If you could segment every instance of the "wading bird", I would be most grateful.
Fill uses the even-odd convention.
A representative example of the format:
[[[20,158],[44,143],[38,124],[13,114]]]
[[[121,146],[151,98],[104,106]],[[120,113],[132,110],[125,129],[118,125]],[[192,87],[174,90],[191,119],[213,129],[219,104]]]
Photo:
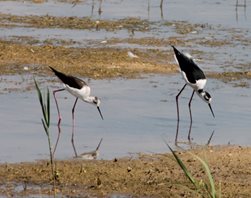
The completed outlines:
[[[62,91],[66,90],[76,97],[72,110],[72,136],[71,140],[75,155],[75,157],[77,157],[77,153],[74,142],[74,134],[75,122],[74,113],[76,104],[79,98],[85,102],[92,104],[94,104],[97,108],[102,119],[103,119],[103,116],[99,107],[101,102],[99,98],[95,96],[90,96],[91,89],[90,88],[84,81],[76,77],[62,73],[51,67],[50,68],[54,73],[62,82],[64,86],[64,88],[56,90],[53,91],[53,93],[58,113],[58,123],[59,131],[58,138],[59,140],[60,133],[60,129],[61,117],[56,97],[56,93]]]
[[[179,130],[179,110],[178,99],[182,91],[185,89],[186,85],[190,85],[193,89],[193,91],[190,99],[188,104],[189,108],[190,118],[190,126],[188,136],[189,143],[191,140],[190,138],[192,123],[191,102],[193,98],[194,94],[194,92],[196,92],[200,98],[208,104],[214,118],[214,113],[210,104],[212,99],[209,93],[205,91],[204,90],[205,85],[207,80],[203,72],[194,61],[191,56],[192,55],[186,54],[184,54],[179,51],[173,46],[172,45],[175,54],[174,56],[177,63],[180,67],[180,71],[182,75],[182,76],[186,83],[182,88],[176,97],[177,115],[177,128],[175,140],[175,144],[177,145],[178,134]]]

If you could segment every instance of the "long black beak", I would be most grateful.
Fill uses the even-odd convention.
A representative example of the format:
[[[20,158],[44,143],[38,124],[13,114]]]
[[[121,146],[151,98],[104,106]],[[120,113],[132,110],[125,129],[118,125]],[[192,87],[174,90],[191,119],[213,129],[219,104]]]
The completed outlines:
[[[215,117],[214,113],[210,104],[208,104],[214,118],[215,118]]]
[[[103,120],[104,120],[100,109],[97,105],[97,108],[99,112],[102,119]]]

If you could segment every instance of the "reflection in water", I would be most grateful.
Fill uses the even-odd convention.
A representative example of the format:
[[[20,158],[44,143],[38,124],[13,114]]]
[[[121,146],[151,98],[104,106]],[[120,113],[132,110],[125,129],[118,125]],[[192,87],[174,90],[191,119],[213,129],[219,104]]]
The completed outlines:
[[[148,14],[148,21],[150,17],[150,0],[148,0],[147,12]]]
[[[99,19],[101,19],[101,16],[103,12],[102,5],[104,3],[109,4],[109,2],[103,2],[103,0],[92,0],[91,7],[91,17],[93,17],[94,16],[95,2],[99,1],[98,5],[98,9],[97,11]],[[244,9],[245,19],[247,19],[246,14],[246,9],[247,5],[246,0],[241,0],[243,1],[236,0],[236,6],[235,4],[236,10],[235,8],[236,17],[236,21],[240,20],[239,19],[238,14],[238,9],[239,7],[243,7]],[[151,10],[151,6],[154,11],[152,11],[152,14],[156,15],[156,10],[157,4],[156,6],[156,1],[152,2],[150,1],[152,0],[148,0],[147,3],[147,19],[150,20],[151,20],[150,16]],[[119,10],[123,7],[124,8],[125,8],[123,4],[127,4],[122,0],[121,1],[110,3],[113,4],[113,3],[119,5],[121,8],[117,7],[117,9],[113,8],[110,10],[108,9],[105,14],[107,15],[112,14],[108,12],[113,12],[113,10]],[[164,0],[160,0],[159,5],[159,12],[157,12],[161,19],[163,20],[165,15],[164,14],[163,10]],[[75,0],[72,2],[73,6],[71,7],[74,7],[82,1],[80,0]],[[89,6],[88,1],[84,1],[85,6]],[[33,0],[36,1],[46,2],[48,1],[40,0]],[[168,6],[169,7],[173,6],[173,4],[169,3]],[[133,4],[129,6],[136,6],[133,1]],[[142,8],[143,5],[139,5],[140,7],[138,8]],[[184,4],[184,8],[188,6]],[[136,17],[138,13],[135,13]],[[173,16],[169,16],[169,18],[171,17]],[[113,7],[114,5],[110,6]],[[109,6],[106,7],[109,8]]]
[[[160,8],[160,16],[162,20],[164,19],[163,6],[163,0],[160,0],[160,6],[159,4]],[[148,16],[148,20],[150,20],[150,9],[151,5],[150,7],[151,3],[151,2],[152,1],[148,0],[147,12]]]
[[[193,138],[192,137],[191,141],[180,141],[176,143],[178,144],[175,144],[176,147],[182,150],[187,149],[195,149],[201,147],[206,147],[210,146],[210,144],[215,133],[215,130],[213,130],[207,141],[205,143],[199,144],[195,142],[193,142]],[[166,144],[167,146],[168,144],[163,136],[163,139]]]
[[[97,14],[98,12],[99,19],[101,19],[101,16],[103,12],[102,6],[103,2],[103,0],[97,0],[99,1],[98,5],[98,9]],[[151,20],[150,17],[151,4],[151,0],[148,0],[147,5],[147,15],[148,20]],[[160,1],[160,6],[159,4],[160,8],[160,16],[162,20],[164,19],[163,6],[163,2],[165,1],[161,0]],[[91,16],[92,18],[95,14],[94,15],[95,5],[95,0],[92,0],[91,7]],[[77,5],[81,3],[81,1],[82,0],[75,0],[71,3],[73,4],[72,8],[73,8]],[[89,4],[88,2],[82,2],[82,3],[86,3],[86,6],[90,5]],[[120,4],[124,2],[122,1],[120,1]],[[152,11],[154,12],[155,15],[156,13],[156,11]],[[152,6],[155,7],[155,6],[156,5]],[[123,6],[122,4],[121,7]]]
[[[243,3],[241,4],[240,5],[239,0],[236,0],[236,7],[241,7],[239,6],[246,7],[246,0],[243,0]]]
[[[160,5],[160,9],[161,19],[163,20],[164,19],[163,10],[163,0],[161,0]]]
[[[177,80],[181,77],[178,75],[155,76],[151,76],[147,78],[128,80],[119,79],[107,80],[93,80],[89,83],[95,88],[95,94],[102,96],[103,110],[107,118],[101,122],[95,109],[91,106],[84,103],[79,103],[77,114],[76,129],[77,147],[80,153],[85,153],[96,147],[98,141],[103,137],[100,153],[100,158],[105,159],[112,159],[115,157],[123,157],[129,153],[146,152],[156,153],[168,151],[162,140],[163,134],[170,145],[174,145],[174,139],[177,121],[175,101],[175,96],[181,85]],[[200,145],[205,144],[214,129],[216,131],[210,141],[213,144],[226,144],[231,141],[231,144],[250,145],[251,140],[250,125],[251,110],[250,105],[250,99],[251,95],[249,88],[237,87],[219,81],[215,79],[208,84],[208,88],[213,91],[216,99],[214,103],[215,109],[217,113],[217,119],[213,120],[208,113],[207,108],[198,96],[193,98],[198,106],[194,106],[193,111],[194,120],[192,132],[194,137],[192,141]],[[40,122],[41,114],[35,91],[29,92],[5,94],[0,95],[1,102],[0,107],[1,112],[0,117],[1,133],[0,146],[0,158],[1,162],[31,161],[30,160],[47,158],[48,149],[45,145],[47,140],[41,132],[43,129]],[[72,125],[71,120],[71,114],[72,104],[75,100],[66,92],[59,95],[60,99],[60,108],[63,119],[61,125],[62,132],[60,142],[55,156],[60,159],[70,158],[72,155],[72,146],[70,141]],[[179,99],[179,107],[182,112],[179,133],[179,138],[182,140],[187,138],[187,132],[190,122],[187,107],[187,102],[189,100],[191,89],[185,89],[183,95]],[[51,127],[52,141],[56,141],[58,129],[57,123],[58,119],[55,102],[51,102]],[[49,85],[47,81],[42,84],[51,88],[61,85],[56,83],[50,83]],[[226,98],[231,98],[231,100],[226,100]]]
[[[99,3],[98,14],[101,19],[101,15],[103,11],[102,10],[102,0],[99,0]]]
[[[101,144],[103,140],[103,138],[101,138],[100,143],[99,141],[98,145],[95,150],[87,152],[82,153],[75,157],[76,158],[84,159],[88,160],[92,160],[94,159],[96,160],[99,155],[99,149]]]
[[[92,18],[94,11],[94,4],[95,6],[94,0],[92,0],[91,15]]]
[[[207,146],[209,146],[211,142],[213,136],[215,132],[215,130],[214,130],[209,138],[207,142]]]
[[[236,21],[238,22],[239,21],[238,10],[239,7],[243,7],[244,9],[244,14],[245,20],[247,20],[246,11],[246,0],[243,0],[243,4],[240,4],[239,1],[240,0],[236,0],[236,4],[235,8],[236,14]]]
[[[186,86],[187,85],[186,83],[177,95],[176,98],[177,115],[177,127],[176,131],[175,144],[177,145],[178,136],[179,128],[179,121],[180,119],[179,114],[179,110],[178,99],[180,95]],[[188,104],[189,109],[190,121],[188,136],[188,141],[190,142],[191,140],[190,136],[192,127],[192,119],[191,104],[195,91],[194,89],[193,91]]]
[[[103,0],[98,0],[99,2],[98,15],[100,20],[101,16],[102,12],[103,12],[102,8],[102,4]],[[95,16],[94,15],[95,4],[95,0],[92,0],[91,7],[91,17]],[[75,0],[72,2],[73,6],[71,7],[74,7],[82,1],[80,0]],[[89,3],[83,2],[87,4],[88,7],[88,4]]]

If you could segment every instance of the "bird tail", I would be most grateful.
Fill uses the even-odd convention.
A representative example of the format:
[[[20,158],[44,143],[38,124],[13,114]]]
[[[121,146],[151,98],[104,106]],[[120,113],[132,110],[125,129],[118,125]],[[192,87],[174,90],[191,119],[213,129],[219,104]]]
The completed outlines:
[[[49,67],[55,74],[56,75],[60,73],[60,72],[53,68],[54,67],[49,66]]]
[[[176,55],[180,53],[175,46],[171,45]]]
[[[66,75],[58,71],[50,66],[49,67],[59,79],[63,82],[65,81]]]

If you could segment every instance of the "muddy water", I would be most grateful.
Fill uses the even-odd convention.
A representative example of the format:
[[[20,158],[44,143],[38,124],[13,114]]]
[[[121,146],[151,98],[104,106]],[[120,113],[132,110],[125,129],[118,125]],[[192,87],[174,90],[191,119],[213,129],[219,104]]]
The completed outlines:
[[[171,144],[173,144],[176,130],[176,112],[175,97],[179,89],[184,85],[180,75],[174,75],[172,76],[149,76],[143,79],[127,80],[120,79],[108,80],[91,80],[89,83],[93,89],[93,94],[100,96],[102,101],[101,108],[104,118],[102,121],[95,107],[87,104],[81,101],[77,104],[76,115],[76,145],[79,153],[90,151],[94,149],[102,137],[104,139],[101,148],[100,159],[111,159],[117,157],[127,156],[131,153],[143,152],[148,153],[166,152],[167,148],[163,142],[163,137]],[[207,88],[213,97],[213,101],[212,105],[216,118],[213,118],[207,105],[196,95],[192,104],[193,120],[192,136],[196,144],[205,144],[211,133],[215,130],[215,134],[212,140],[212,144],[231,144],[250,145],[251,138],[250,129],[250,119],[251,113],[249,101],[250,93],[248,88],[234,87],[216,80],[209,79]],[[23,161],[47,158],[48,151],[47,144],[47,140],[40,121],[41,113],[35,90],[29,92],[4,94],[0,95],[1,102],[0,106],[1,112],[0,123],[1,129],[0,150],[0,156],[1,162],[9,161],[7,162]],[[62,135],[56,155],[60,159],[67,159],[73,157],[73,150],[70,143],[71,127],[71,110],[74,100],[67,92],[58,94],[59,103],[62,115]],[[188,87],[182,94],[180,101],[180,110],[181,114],[180,129],[180,140],[186,140],[187,133],[189,126],[189,117],[187,104],[192,90]],[[55,104],[52,97],[52,105],[51,109],[52,115],[52,123],[51,132],[54,134],[53,141],[57,132],[57,116]],[[60,84],[49,84],[43,83],[44,88],[47,85],[52,89],[61,87]]]
[[[251,37],[250,31],[251,23],[249,1],[246,7],[235,7],[235,1],[199,1],[194,0],[184,1],[180,0],[170,1],[164,1],[162,13],[159,7],[159,1],[147,1],[143,0],[131,1],[103,1],[101,5],[96,1],[90,1],[79,2],[74,8],[71,3],[52,1],[36,4],[29,1],[0,1],[0,12],[5,14],[22,15],[41,15],[90,17],[94,19],[114,20],[129,17],[138,17],[154,22],[146,32],[135,32],[134,38],[143,38],[147,37],[164,38],[171,36],[180,36],[187,40],[186,46],[180,48],[190,53],[192,49],[204,51],[199,63],[207,71],[250,71],[250,62],[249,53],[251,49],[249,44]],[[120,79],[108,80],[91,80],[90,84],[93,88],[93,93],[101,97],[102,101],[101,107],[105,120],[101,120],[95,107],[79,102],[76,111],[76,145],[79,153],[93,150],[99,142],[100,138],[104,138],[101,148],[100,158],[108,159],[124,156],[130,153],[145,152],[153,153],[168,151],[162,140],[162,136],[172,145],[176,129],[176,114],[175,97],[183,82],[179,75],[173,76],[149,76],[143,79],[127,80]],[[48,158],[47,141],[40,121],[41,113],[32,82],[32,77],[22,76],[1,76],[0,115],[1,136],[0,143],[0,162],[14,162]],[[237,87],[233,84],[226,84],[219,81],[210,79],[207,87],[213,97],[212,106],[216,116],[215,120],[212,116],[207,105],[196,96],[193,102],[193,116],[194,120],[192,134],[194,142],[203,145],[214,130],[213,144],[230,144],[250,145],[251,135],[249,128],[250,122],[250,80],[245,80],[246,87]],[[115,38],[123,39],[132,37],[127,30],[105,31],[26,27],[22,23],[15,27],[0,27],[0,39],[11,40],[18,37],[31,37],[39,40],[54,39],[71,40],[77,43],[73,47],[100,47],[100,41]],[[59,97],[62,115],[62,135],[56,155],[60,159],[72,158],[73,152],[70,141],[71,131],[71,110],[74,100],[68,93],[60,93]],[[187,103],[191,94],[191,89],[187,88],[180,100],[181,121],[180,126],[180,140],[186,140],[187,133],[189,126],[189,117]],[[166,22],[174,23],[176,21],[187,21],[193,23],[209,24],[209,28],[204,28],[182,35],[176,32],[174,26],[162,25]],[[57,133],[57,117],[55,105],[52,99],[52,125],[51,130],[54,141]],[[110,47],[134,48],[147,49],[157,47],[122,43],[111,45],[106,45]],[[231,41],[229,45],[215,46],[201,44],[195,41],[205,41],[223,40]],[[39,81],[52,88],[60,87],[60,84],[45,84],[46,78],[41,77]],[[161,46],[160,50],[170,50],[170,46]],[[21,92],[23,87],[33,90],[29,92]],[[102,13],[98,13],[100,6]]]

